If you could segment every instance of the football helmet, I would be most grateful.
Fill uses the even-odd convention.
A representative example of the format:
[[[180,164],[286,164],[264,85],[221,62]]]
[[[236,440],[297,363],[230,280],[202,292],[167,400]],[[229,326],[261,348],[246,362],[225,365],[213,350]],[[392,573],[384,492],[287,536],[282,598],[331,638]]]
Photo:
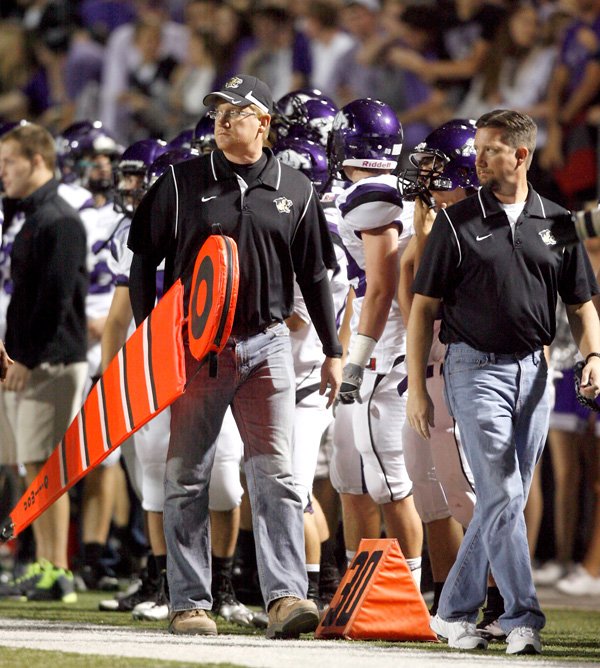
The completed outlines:
[[[209,153],[216,148],[214,129],[214,121],[206,114],[200,118],[194,129],[191,147],[195,149],[201,154]]]
[[[100,121],[79,121],[71,125],[56,137],[57,159],[63,183],[72,183],[79,180],[84,187],[88,187],[94,192],[110,190],[112,180],[108,179],[90,183],[88,177],[89,165],[89,159],[99,155],[107,155],[115,162],[121,154],[123,149],[104,127]]]
[[[161,140],[151,139],[145,139],[134,143],[123,152],[114,172],[114,207],[117,212],[131,214],[140,202],[148,187],[148,174],[150,166],[158,157],[167,151],[167,143]],[[131,177],[137,177],[133,186]]]
[[[413,199],[425,189],[429,191],[450,191],[457,188],[474,189],[480,187],[476,174],[474,140],[476,129],[475,122],[467,119],[454,119],[434,130],[410,153],[409,160],[413,167],[406,170],[399,178],[403,197],[408,200]]]
[[[363,98],[351,102],[342,108],[335,116],[328,143],[328,158],[332,174],[346,178],[342,167],[351,166],[366,169],[375,169],[392,170],[396,168],[402,148],[403,136],[402,126],[392,108],[381,101],[369,98]]]
[[[147,177],[148,187],[152,186],[155,181],[167,170],[170,165],[176,164],[200,156],[196,149],[180,147],[181,148],[169,148],[167,151],[161,154],[153,161],[148,170]]]
[[[308,177],[313,183],[319,193],[328,181],[328,165],[326,152],[324,148],[318,143],[309,139],[304,139],[296,137],[289,137],[277,141],[272,150],[276,157],[285,164],[300,171]]]
[[[292,136],[314,140],[326,148],[328,135],[331,129],[338,108],[332,100],[317,89],[302,89],[285,94],[275,105],[272,123],[272,127],[276,141]]]
[[[173,149],[177,149],[181,148],[188,149],[192,148],[192,144],[194,137],[194,128],[190,128],[182,131],[176,136],[168,142],[169,150]]]

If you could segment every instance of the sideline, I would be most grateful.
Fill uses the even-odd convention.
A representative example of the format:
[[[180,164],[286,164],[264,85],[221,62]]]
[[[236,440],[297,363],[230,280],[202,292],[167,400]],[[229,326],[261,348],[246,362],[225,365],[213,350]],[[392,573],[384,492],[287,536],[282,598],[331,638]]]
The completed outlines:
[[[0,646],[4,646],[108,656],[131,657],[199,663],[230,663],[251,668],[302,668],[325,665],[329,668],[401,668],[431,668],[442,664],[459,668],[487,668],[498,661],[508,666],[507,657],[487,654],[423,651],[399,646],[382,646],[367,642],[303,640],[271,641],[259,636],[221,635],[217,637],[199,637],[172,636],[164,632],[145,630],[134,630],[128,627],[111,627],[96,625],[0,618]],[[577,666],[576,662],[547,661],[537,659],[535,666]],[[532,666],[532,661],[511,659],[510,666]]]

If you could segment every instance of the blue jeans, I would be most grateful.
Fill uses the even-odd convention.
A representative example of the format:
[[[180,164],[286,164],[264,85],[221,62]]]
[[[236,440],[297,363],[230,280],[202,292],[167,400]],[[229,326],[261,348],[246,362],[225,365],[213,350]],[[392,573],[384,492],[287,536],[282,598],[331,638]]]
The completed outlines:
[[[230,404],[244,444],[244,463],[252,512],[259,578],[265,604],[287,595],[306,598],[307,580],[305,569],[302,502],[292,483],[290,452],[295,408],[295,381],[288,329],[283,323],[247,339],[231,338],[218,357],[217,377],[210,377],[207,363],[194,377],[199,363],[186,351],[186,365],[189,385],[184,395],[172,405],[171,434],[166,468],[164,522],[168,554],[167,572],[172,611],[212,608],[211,585],[211,556],[208,490],[216,443],[226,409]]]
[[[468,527],[455,563],[449,574],[443,589],[438,611],[441,618],[447,621],[467,620],[474,623],[486,597],[488,568],[491,569],[505,604],[505,612],[500,618],[500,624],[505,633],[521,625],[541,630],[545,622],[534,588],[523,512],[535,466],[541,455],[547,435],[550,407],[546,388],[547,366],[542,351],[519,355],[497,355],[478,351],[463,343],[448,345],[444,370],[446,397],[449,409],[458,424],[465,454],[473,474],[477,499],[473,517]]]

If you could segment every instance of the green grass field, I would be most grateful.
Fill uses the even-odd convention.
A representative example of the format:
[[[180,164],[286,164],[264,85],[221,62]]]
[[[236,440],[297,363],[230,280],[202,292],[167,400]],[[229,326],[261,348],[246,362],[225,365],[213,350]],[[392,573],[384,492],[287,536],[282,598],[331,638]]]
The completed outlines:
[[[544,653],[539,657],[526,657],[530,661],[549,660],[569,661],[600,664],[600,611],[567,610],[547,609],[547,625],[543,632]],[[66,622],[129,627],[141,629],[166,630],[166,622],[135,622],[129,613],[114,613],[98,611],[97,602],[108,595],[95,593],[83,593],[76,604],[68,605],[57,603],[35,603],[6,600],[0,601],[0,618],[44,620]],[[85,666],[100,668],[155,666],[159,668],[180,667],[185,664],[172,661],[149,661],[145,659],[116,659],[108,657],[91,656],[23,649],[11,649],[3,647],[0,651],[0,666],[29,668],[33,665],[38,665],[43,661],[45,665],[66,668]],[[253,631],[218,620],[220,634],[262,635],[261,631]],[[407,648],[439,653],[453,652],[441,644],[402,643]],[[490,644],[489,652],[495,657],[505,656],[505,645],[500,643]],[[218,664],[222,668],[231,668],[231,664]],[[377,643],[381,645],[388,645],[391,643]],[[0,630],[0,647],[2,642]]]

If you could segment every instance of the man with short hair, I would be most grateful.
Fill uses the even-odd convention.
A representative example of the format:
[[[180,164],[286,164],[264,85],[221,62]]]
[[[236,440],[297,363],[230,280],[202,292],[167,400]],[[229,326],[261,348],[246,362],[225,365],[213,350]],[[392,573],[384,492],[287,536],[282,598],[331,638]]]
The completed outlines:
[[[341,382],[341,348],[337,336],[327,268],[335,265],[335,255],[323,211],[307,177],[281,163],[263,145],[268,134],[273,102],[270,89],[258,78],[241,73],[227,81],[221,90],[209,94],[203,102],[214,110],[216,151],[172,167],[150,189],[135,212],[128,242],[134,254],[130,278],[130,294],[137,323],[147,316],[154,304],[156,266],[166,257],[165,288],[181,277],[184,285],[186,310],[195,257],[216,224],[238,244],[240,268],[239,293],[231,336],[219,356],[216,375],[206,365],[198,370],[198,363],[186,350],[188,385],[186,393],[172,405],[171,433],[166,472],[164,519],[168,556],[167,571],[171,604],[170,632],[178,634],[216,634],[216,623],[205,614],[212,607],[208,501],[208,486],[216,442],[225,412],[230,405],[244,443],[245,470],[252,507],[259,577],[269,616],[267,637],[293,637],[315,630],[319,620],[315,603],[306,600],[307,580],[304,565],[302,502],[292,483],[290,449],[294,416],[295,380],[288,329],[284,322],[293,312],[294,276],[299,284],[325,353],[321,377],[321,394],[329,389],[329,406],[333,402]]]
[[[6,343],[15,362],[8,369],[4,388],[15,435],[18,462],[25,465],[27,484],[31,484],[53,450],[62,438],[79,408],[87,371],[85,299],[88,285],[86,265],[86,236],[80,217],[58,194],[58,182],[54,179],[55,157],[54,139],[43,127],[28,123],[11,130],[0,138],[0,172],[6,196],[19,201],[18,205],[25,215],[23,226],[14,239],[11,256],[12,296],[8,310]],[[76,600],[72,573],[68,570],[67,547],[69,520],[69,495],[63,495],[33,523],[37,560],[13,593],[25,595],[31,600],[58,600],[71,603]]]
[[[554,217],[564,214],[564,209],[538,195],[526,180],[535,145],[537,127],[530,117],[517,111],[497,110],[483,115],[476,123],[475,147],[477,175],[482,188],[474,195],[438,213],[413,285],[415,293],[408,329],[409,394],[407,414],[410,423],[422,437],[430,438],[429,426],[433,424],[433,407],[426,388],[426,369],[435,318],[442,306],[441,341],[448,345],[443,369],[448,406],[459,427],[464,450],[473,474],[477,496],[474,514],[442,592],[437,614],[432,620],[432,628],[453,647],[464,649],[486,648],[487,644],[474,627],[478,612],[485,599],[488,573],[490,566],[506,607],[498,622],[507,636],[507,654],[541,653],[540,631],[545,622],[533,585],[523,510],[534,470],[546,440],[550,408],[547,387],[547,367],[542,347],[551,343],[555,333],[555,311],[558,294],[566,305],[573,336],[586,361],[582,376],[585,395],[595,397],[600,391],[600,322],[590,298],[599,291],[582,244],[561,250],[549,229]]]

